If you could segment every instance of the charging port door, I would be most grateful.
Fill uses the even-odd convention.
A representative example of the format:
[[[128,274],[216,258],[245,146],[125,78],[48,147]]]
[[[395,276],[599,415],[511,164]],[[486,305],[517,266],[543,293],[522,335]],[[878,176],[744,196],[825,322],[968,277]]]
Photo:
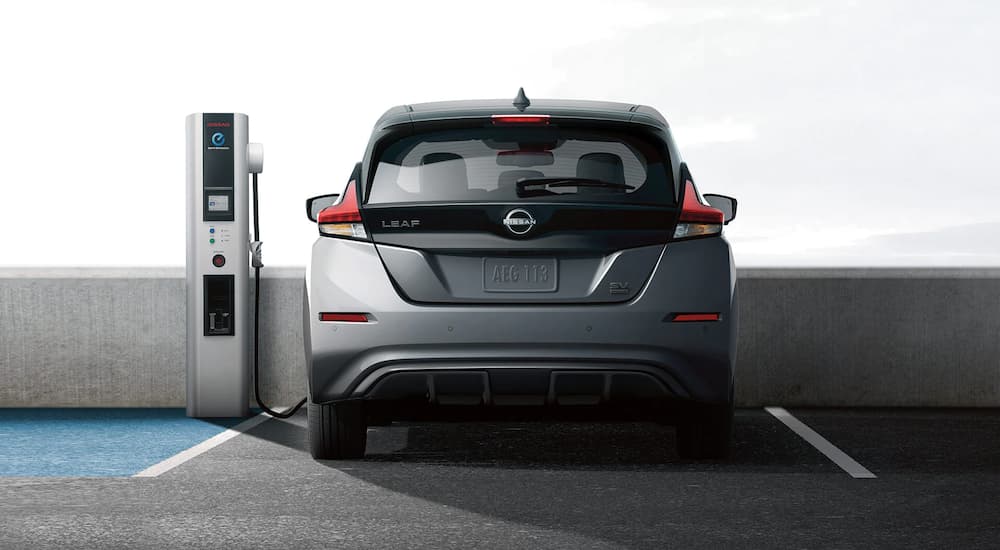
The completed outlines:
[[[234,305],[234,275],[204,275],[204,336],[231,336],[235,334],[233,321],[235,316]]]

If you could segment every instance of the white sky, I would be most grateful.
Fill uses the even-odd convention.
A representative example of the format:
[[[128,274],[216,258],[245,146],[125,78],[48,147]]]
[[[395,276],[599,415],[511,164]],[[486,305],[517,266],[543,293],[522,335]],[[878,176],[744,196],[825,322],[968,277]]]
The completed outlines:
[[[171,1],[154,8],[143,2],[15,2],[4,6],[0,20],[0,265],[184,265],[184,117],[193,111],[249,113],[252,140],[265,144],[261,213],[266,265],[303,265],[316,230],[303,216],[304,198],[341,190],[379,115],[392,105],[447,99],[510,97],[523,85],[529,96],[614,100],[650,104],[665,114],[702,191],[735,195],[740,201],[739,217],[727,230],[739,266],[866,265],[1000,266],[1000,187],[995,150],[1000,144],[1000,33],[994,32],[1000,9],[988,2],[587,2],[464,2],[336,3]]]

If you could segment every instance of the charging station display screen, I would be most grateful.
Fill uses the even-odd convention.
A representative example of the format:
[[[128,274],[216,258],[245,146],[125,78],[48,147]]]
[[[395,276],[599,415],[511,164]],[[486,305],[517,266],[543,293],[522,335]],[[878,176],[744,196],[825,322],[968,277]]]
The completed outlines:
[[[229,212],[229,195],[208,195],[208,212]]]

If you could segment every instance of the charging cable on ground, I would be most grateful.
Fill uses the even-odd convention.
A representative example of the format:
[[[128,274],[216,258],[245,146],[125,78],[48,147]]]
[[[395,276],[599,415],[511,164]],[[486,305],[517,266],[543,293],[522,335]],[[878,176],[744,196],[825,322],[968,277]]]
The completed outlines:
[[[259,376],[259,324],[260,302],[260,290],[261,284],[260,271],[263,266],[261,255],[261,246],[258,209],[258,175],[255,170],[252,174],[253,235],[253,240],[250,244],[255,281],[254,306],[253,360],[254,393],[257,404],[265,413],[277,418],[291,418],[306,402],[308,398],[303,398],[294,407],[284,412],[277,412],[266,405],[261,398]]]

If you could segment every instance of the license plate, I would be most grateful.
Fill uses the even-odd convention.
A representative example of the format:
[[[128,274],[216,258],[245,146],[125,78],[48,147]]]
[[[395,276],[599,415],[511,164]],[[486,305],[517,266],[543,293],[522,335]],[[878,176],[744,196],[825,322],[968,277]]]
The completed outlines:
[[[557,259],[493,258],[484,258],[483,271],[484,290],[488,292],[554,292],[557,288]]]

